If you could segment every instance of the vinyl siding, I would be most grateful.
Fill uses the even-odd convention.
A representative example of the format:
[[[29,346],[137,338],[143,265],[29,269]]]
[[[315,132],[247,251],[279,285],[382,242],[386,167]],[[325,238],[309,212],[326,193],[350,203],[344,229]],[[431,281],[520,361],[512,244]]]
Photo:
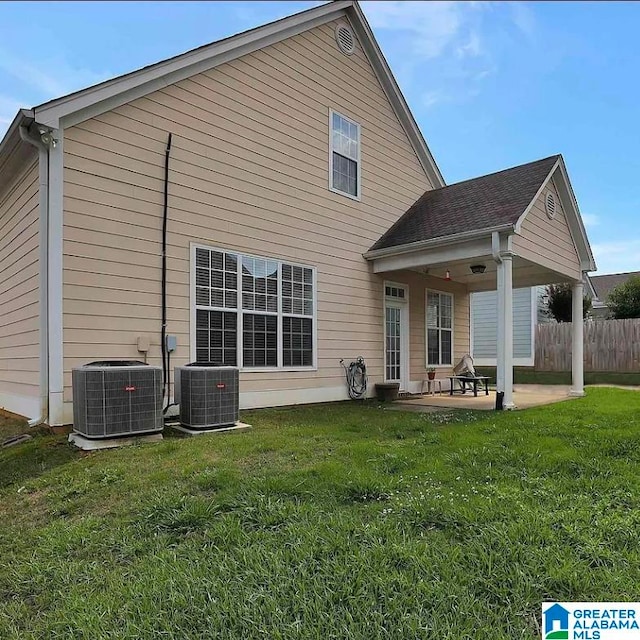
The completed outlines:
[[[561,274],[577,279],[581,278],[580,263],[562,205],[556,188],[551,180],[546,188],[537,199],[532,209],[523,221],[520,235],[514,236],[514,250],[518,255],[543,265]],[[554,194],[556,205],[556,212],[553,221],[548,218],[545,208],[545,200],[549,192]]]
[[[338,359],[364,355],[374,382],[382,379],[382,278],[372,273],[362,254],[431,185],[361,49],[351,56],[341,55],[335,43],[334,24],[327,24],[183,81],[65,130],[64,241],[64,343],[65,401],[71,400],[71,368],[98,358],[139,357],[135,341],[140,334],[151,337],[150,363],[160,364],[160,251],[164,154],[168,132],[172,132],[168,236],[168,332],[178,337],[178,349],[171,362],[179,365],[190,360],[190,246],[192,242],[257,255],[284,259],[316,267],[318,288],[318,371],[242,372],[241,392],[342,386],[344,382]],[[358,202],[328,191],[329,108],[346,115],[361,125],[362,199]]]
[[[0,406],[16,413],[23,413],[33,404],[32,399],[39,397],[39,277],[38,273],[39,239],[39,219],[38,160],[35,152],[23,170],[0,191]]]
[[[471,301],[473,322],[472,326],[473,344],[473,358],[480,360],[489,360],[495,363],[497,351],[497,291],[475,293],[471,294]],[[513,354],[515,359],[530,360],[533,356],[532,331],[532,288],[527,288],[513,290]]]

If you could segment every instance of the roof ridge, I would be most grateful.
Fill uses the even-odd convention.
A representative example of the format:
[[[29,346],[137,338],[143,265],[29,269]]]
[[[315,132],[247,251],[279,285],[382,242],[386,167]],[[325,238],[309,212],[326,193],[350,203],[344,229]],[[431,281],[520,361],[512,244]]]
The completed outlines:
[[[453,187],[467,183],[509,172],[521,168],[544,162],[552,159],[556,160],[560,158],[562,154],[555,154],[550,156],[504,169],[486,174],[470,178],[457,182],[456,182],[431,190],[431,192]],[[430,192],[426,192],[422,197]]]

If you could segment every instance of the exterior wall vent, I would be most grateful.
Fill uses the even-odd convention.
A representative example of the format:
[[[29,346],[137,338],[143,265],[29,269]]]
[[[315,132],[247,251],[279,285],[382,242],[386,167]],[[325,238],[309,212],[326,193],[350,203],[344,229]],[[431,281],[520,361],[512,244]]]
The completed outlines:
[[[343,53],[347,55],[352,55],[355,50],[355,37],[350,27],[345,24],[339,24],[335,30],[336,39],[338,46]]]
[[[556,205],[555,198],[553,193],[549,192],[546,197],[545,202],[545,207],[547,216],[551,221],[554,217],[556,212]]]

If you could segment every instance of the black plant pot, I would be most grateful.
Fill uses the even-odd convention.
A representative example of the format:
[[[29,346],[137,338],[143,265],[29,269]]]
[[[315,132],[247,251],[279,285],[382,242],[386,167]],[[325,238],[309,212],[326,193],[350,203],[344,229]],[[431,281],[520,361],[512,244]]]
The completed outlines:
[[[396,400],[398,398],[399,388],[399,383],[376,383],[375,386],[376,396],[379,402],[388,402]]]

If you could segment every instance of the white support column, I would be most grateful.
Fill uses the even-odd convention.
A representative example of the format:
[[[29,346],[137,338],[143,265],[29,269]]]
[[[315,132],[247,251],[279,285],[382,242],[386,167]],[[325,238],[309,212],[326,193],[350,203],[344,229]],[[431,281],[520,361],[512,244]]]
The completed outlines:
[[[496,388],[498,392],[504,392],[505,373],[505,353],[504,349],[505,341],[505,334],[504,315],[501,310],[504,308],[504,270],[502,262],[498,258],[497,265],[496,283],[497,293],[497,304],[496,308],[497,316],[497,330],[496,353]]]
[[[584,362],[583,358],[584,340],[584,329],[583,308],[584,286],[583,282],[577,282],[573,284],[572,295],[572,386],[570,392],[570,396],[584,396]]]
[[[513,285],[512,254],[502,254],[504,301],[502,309],[503,314],[504,334],[504,388],[503,409],[511,409],[516,408],[513,399]]]

